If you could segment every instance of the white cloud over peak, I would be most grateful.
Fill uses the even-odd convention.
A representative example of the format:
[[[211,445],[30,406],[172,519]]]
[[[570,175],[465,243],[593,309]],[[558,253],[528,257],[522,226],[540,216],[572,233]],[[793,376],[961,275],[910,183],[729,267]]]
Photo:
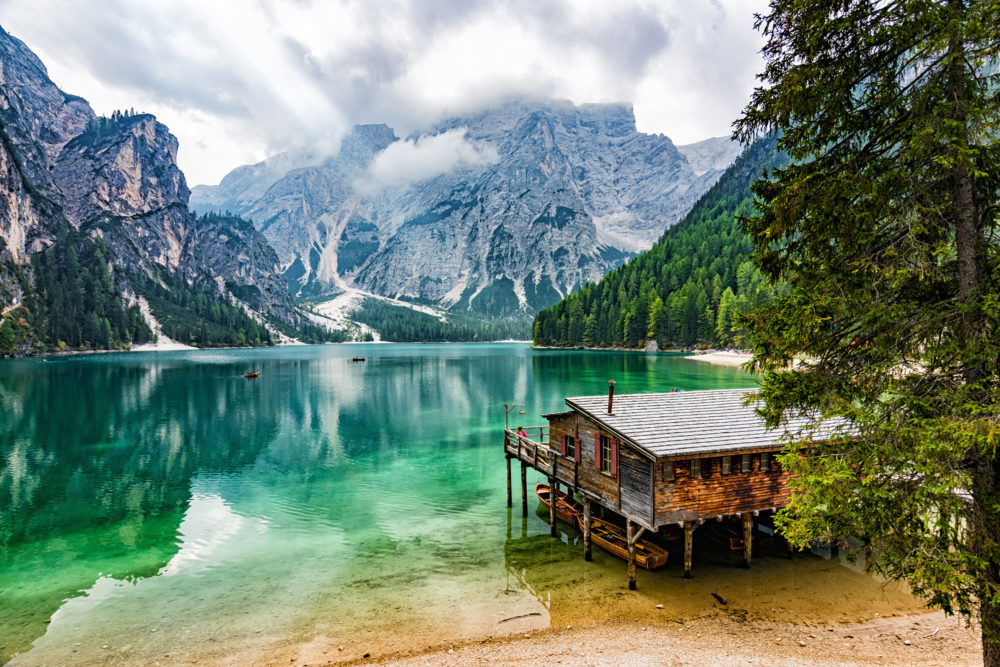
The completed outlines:
[[[389,186],[402,185],[429,179],[461,167],[483,166],[497,162],[500,158],[494,146],[484,142],[474,141],[468,138],[466,129],[458,128],[436,135],[423,136],[413,140],[398,141],[390,145],[376,157],[370,169],[370,175],[373,185]]]

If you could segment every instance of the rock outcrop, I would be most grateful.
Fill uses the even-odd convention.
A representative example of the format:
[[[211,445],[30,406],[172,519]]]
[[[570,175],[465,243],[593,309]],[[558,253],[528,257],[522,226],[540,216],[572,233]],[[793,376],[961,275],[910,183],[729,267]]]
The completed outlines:
[[[247,310],[259,321],[274,318],[294,327],[300,320],[284,281],[276,271],[276,256],[263,237],[250,226],[227,217],[198,222],[188,208],[189,189],[176,163],[177,139],[151,115],[115,112],[110,118],[96,117],[85,100],[64,93],[50,80],[42,63],[23,43],[0,29],[0,286],[0,314],[17,305],[32,280],[30,257],[48,250],[70,230],[73,239],[102,238],[115,287],[128,303],[135,301],[130,277],[140,273],[156,282],[164,275],[210,289],[208,296]]]

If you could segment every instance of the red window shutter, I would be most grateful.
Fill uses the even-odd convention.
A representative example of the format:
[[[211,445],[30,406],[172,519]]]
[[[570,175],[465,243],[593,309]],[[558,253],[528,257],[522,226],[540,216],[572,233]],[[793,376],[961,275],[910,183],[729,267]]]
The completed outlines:
[[[619,441],[616,439],[611,439],[611,450],[610,473],[613,477],[617,477],[618,459],[618,447]]]
[[[599,471],[601,470],[601,445],[600,436],[598,433],[595,437],[595,459],[594,461],[596,469]]]
[[[565,456],[566,455],[567,447],[567,437],[564,433],[561,438],[561,455]]]
[[[575,461],[579,464],[582,460],[582,442],[578,437],[575,442],[574,455]]]

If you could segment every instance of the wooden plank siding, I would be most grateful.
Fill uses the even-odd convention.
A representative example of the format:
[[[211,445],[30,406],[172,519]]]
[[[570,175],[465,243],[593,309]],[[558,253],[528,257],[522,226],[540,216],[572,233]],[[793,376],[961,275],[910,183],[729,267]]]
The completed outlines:
[[[785,506],[789,498],[788,474],[781,470],[774,457],[781,449],[773,448],[751,453],[751,472],[740,472],[741,452],[731,456],[732,466],[730,474],[722,474],[722,456],[699,458],[701,470],[700,478],[691,478],[691,458],[660,461],[656,467],[655,519],[658,526],[678,522],[712,518]],[[770,453],[769,470],[759,470],[760,451]],[[667,479],[666,466],[673,467],[673,482]]]
[[[626,443],[618,448],[620,480],[620,491],[622,511],[625,516],[634,520],[647,527],[653,529],[655,524],[653,494],[653,461]]]
[[[561,445],[563,435],[568,435],[577,439],[579,450],[576,482],[575,487],[609,509],[620,511],[619,477],[600,471],[596,455],[595,442],[602,432],[607,435],[608,431],[602,431],[594,421],[575,413],[555,415],[549,417],[550,438],[554,446]]]

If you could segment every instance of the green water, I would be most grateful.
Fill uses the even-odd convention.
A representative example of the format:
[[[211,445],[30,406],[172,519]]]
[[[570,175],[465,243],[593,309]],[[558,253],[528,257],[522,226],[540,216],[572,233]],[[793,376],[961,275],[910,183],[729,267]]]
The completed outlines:
[[[402,647],[507,631],[498,617],[524,610],[536,625],[548,621],[552,591],[535,583],[523,563],[582,562],[572,529],[558,541],[547,538],[548,525],[533,513],[524,521],[507,510],[501,437],[505,402],[524,403],[523,426],[545,423],[540,414],[562,409],[564,396],[605,393],[607,379],[616,379],[618,393],[754,386],[755,378],[738,370],[671,356],[620,352],[533,351],[523,344],[307,346],[252,350],[114,354],[0,362],[0,662],[27,663],[182,661],[269,651],[288,644],[323,640],[352,649],[367,643]],[[620,563],[601,557],[589,576],[623,576]],[[243,379],[248,370],[260,370],[259,380]]]

